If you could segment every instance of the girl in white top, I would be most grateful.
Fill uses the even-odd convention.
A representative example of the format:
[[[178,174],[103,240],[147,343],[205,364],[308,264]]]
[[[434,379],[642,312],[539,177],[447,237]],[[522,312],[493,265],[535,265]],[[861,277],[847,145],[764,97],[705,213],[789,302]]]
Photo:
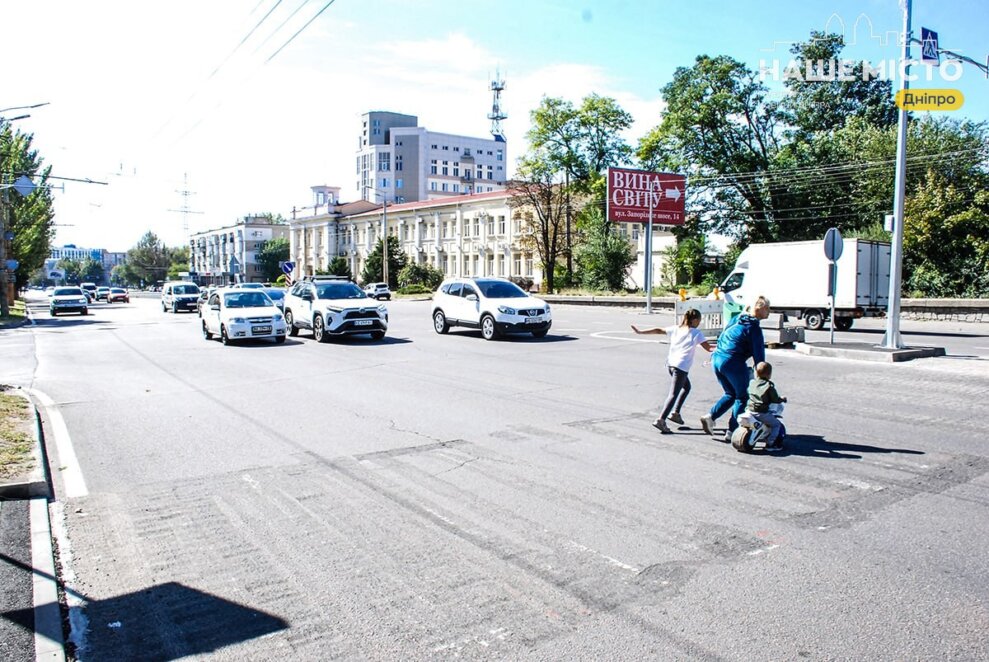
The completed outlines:
[[[683,404],[691,388],[688,373],[691,366],[696,348],[698,344],[710,353],[714,348],[708,343],[705,337],[698,329],[701,319],[700,311],[690,308],[683,316],[679,326],[661,327],[640,330],[634,325],[630,326],[636,334],[666,334],[670,337],[667,367],[672,379],[669,393],[660,416],[652,424],[664,434],[672,433],[666,421],[667,418],[677,424],[683,424],[683,419],[680,413]]]

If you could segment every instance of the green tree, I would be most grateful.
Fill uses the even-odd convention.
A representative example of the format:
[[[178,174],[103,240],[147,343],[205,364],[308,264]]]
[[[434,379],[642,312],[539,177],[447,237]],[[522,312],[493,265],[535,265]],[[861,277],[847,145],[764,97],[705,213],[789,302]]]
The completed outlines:
[[[78,284],[84,280],[82,277],[82,264],[77,260],[67,258],[63,258],[58,261],[56,268],[63,274],[63,278],[66,283]]]
[[[256,251],[257,262],[262,271],[264,276],[264,280],[269,281],[275,280],[281,272],[280,263],[288,260],[290,252],[289,239],[279,237],[267,241]]]
[[[33,135],[14,131],[10,123],[0,120],[0,183],[9,184],[23,175],[31,179],[37,187],[25,197],[10,189],[3,189],[0,193],[0,213],[6,214],[4,228],[14,234],[8,259],[16,259],[20,263],[15,275],[15,282],[18,288],[25,286],[33,272],[43,267],[45,259],[49,257],[55,232],[53,224],[54,212],[51,192],[48,186],[49,167],[44,165],[38,153],[33,147]]]
[[[403,288],[412,285],[422,285],[431,289],[437,288],[444,278],[443,272],[427,264],[421,264],[410,262],[398,274],[398,285]]]
[[[167,274],[167,280],[178,280],[182,278],[181,274],[186,273],[190,270],[190,249],[187,245],[182,247],[169,248],[165,249],[168,255],[169,263]]]
[[[524,233],[519,242],[523,249],[534,251],[539,257],[545,281],[545,291],[554,292],[555,267],[564,245],[565,224],[568,195],[567,187],[559,181],[562,174],[559,165],[539,152],[531,152],[520,160],[516,179],[508,184],[511,195],[509,204],[513,211],[513,219],[521,220]]]
[[[576,249],[575,258],[577,263],[580,282],[583,287],[593,290],[619,291],[624,289],[626,276],[629,268],[635,261],[635,254],[627,238],[623,237],[606,218],[601,207],[594,205],[585,207],[578,221],[578,225],[582,228],[584,240]]]
[[[396,236],[388,235],[388,284],[390,289],[396,287],[399,273],[407,262],[407,257],[402,249]],[[379,239],[373,250],[366,257],[361,275],[362,283],[382,282],[383,242]]]
[[[105,276],[105,271],[102,262],[89,257],[84,260],[80,267],[80,276],[83,282],[90,282],[99,284],[104,282]]]
[[[165,279],[172,264],[172,255],[157,236],[149,230],[127,254],[127,258],[125,266],[128,282],[144,285],[151,284]]]
[[[331,275],[343,276],[349,279],[353,279],[353,275],[351,270],[349,261],[344,257],[338,256],[331,259],[325,271],[319,271],[316,273]]]

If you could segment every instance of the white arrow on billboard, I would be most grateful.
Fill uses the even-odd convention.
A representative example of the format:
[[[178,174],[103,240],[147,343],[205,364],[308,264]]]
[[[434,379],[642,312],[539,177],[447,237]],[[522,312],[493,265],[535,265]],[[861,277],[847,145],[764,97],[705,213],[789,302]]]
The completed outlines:
[[[678,188],[671,189],[665,189],[665,194],[667,198],[672,198],[673,200],[677,200],[682,196]]]

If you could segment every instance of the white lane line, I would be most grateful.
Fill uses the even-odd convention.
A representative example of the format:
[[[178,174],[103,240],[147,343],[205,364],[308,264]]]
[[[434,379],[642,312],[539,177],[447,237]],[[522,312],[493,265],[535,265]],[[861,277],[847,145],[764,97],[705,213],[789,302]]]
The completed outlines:
[[[36,389],[28,389],[31,394],[35,396],[45,409],[49,420],[57,451],[59,463],[59,471],[67,498],[73,498],[84,497],[88,495],[88,490],[75,453],[65,421],[53,400],[47,395]]]

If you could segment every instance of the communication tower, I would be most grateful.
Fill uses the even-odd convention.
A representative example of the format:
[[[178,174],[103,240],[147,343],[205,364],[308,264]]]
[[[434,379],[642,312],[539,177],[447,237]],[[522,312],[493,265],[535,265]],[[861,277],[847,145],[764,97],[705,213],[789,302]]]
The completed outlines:
[[[496,71],[495,79],[491,81],[490,88],[493,93],[492,110],[487,116],[492,122],[491,127],[491,133],[496,141],[505,142],[505,138],[502,130],[501,121],[508,118],[501,108],[501,93],[506,87],[504,79],[500,77],[500,73]]]

